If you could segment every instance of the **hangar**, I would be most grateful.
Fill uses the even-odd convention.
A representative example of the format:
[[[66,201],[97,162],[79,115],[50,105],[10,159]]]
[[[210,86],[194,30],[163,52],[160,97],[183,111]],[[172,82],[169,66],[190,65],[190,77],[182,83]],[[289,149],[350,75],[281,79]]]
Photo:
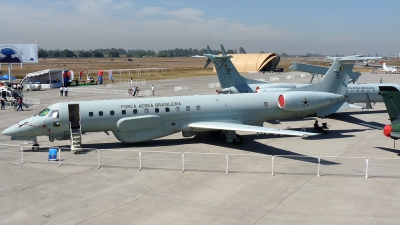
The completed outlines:
[[[247,72],[269,71],[273,68],[277,67],[280,61],[280,56],[275,53],[262,53],[258,54],[227,54],[233,56],[231,59],[232,62],[238,71],[239,72]],[[215,67],[213,67],[213,71],[216,72]]]

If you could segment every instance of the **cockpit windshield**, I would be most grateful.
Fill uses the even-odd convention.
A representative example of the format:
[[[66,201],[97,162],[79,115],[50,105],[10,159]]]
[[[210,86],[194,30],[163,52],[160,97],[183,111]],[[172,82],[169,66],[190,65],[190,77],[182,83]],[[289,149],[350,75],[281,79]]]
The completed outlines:
[[[42,110],[38,115],[42,117],[47,116],[51,110],[47,108],[47,109]]]
[[[57,110],[52,110],[49,115],[48,117],[55,118],[59,118],[59,111]]]

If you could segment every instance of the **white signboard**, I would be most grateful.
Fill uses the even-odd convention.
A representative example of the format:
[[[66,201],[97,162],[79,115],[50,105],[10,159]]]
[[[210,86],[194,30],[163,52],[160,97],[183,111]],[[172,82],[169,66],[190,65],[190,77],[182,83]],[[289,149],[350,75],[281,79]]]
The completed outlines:
[[[37,44],[0,44],[0,64],[3,63],[38,63],[38,51]]]

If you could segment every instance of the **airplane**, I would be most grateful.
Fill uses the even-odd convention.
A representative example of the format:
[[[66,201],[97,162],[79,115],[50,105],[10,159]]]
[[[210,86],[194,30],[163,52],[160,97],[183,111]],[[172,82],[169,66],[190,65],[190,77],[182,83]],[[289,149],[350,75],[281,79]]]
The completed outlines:
[[[300,88],[283,91],[276,91],[265,94],[252,93],[244,95],[216,95],[182,96],[155,98],[65,102],[54,103],[36,115],[16,123],[3,131],[1,134],[11,136],[11,140],[33,141],[32,150],[40,149],[36,136],[48,136],[50,142],[57,140],[71,140],[71,151],[77,151],[81,149],[82,135],[88,132],[106,132],[111,131],[119,141],[126,143],[140,142],[162,137],[179,132],[185,137],[195,136],[197,132],[207,131],[218,136],[224,130],[227,143],[242,144],[242,138],[235,131],[243,131],[283,135],[291,135],[305,137],[319,134],[314,133],[290,130],[283,130],[263,127],[264,121],[297,118],[333,108],[345,101],[343,94],[348,80],[347,70],[348,65],[339,60],[335,60],[325,76],[319,83]],[[217,69],[224,68],[228,70],[226,62],[231,62],[228,56],[205,54],[209,61],[213,60]]]
[[[392,86],[381,86],[379,87],[380,91],[380,94],[383,98],[391,123],[385,126],[384,125],[383,132],[385,136],[393,139],[396,140],[400,138],[400,93],[399,88]]]
[[[382,68],[379,69],[379,71],[383,71],[387,73],[389,72],[390,73],[396,73],[398,70],[395,66],[387,67],[385,63],[384,62]]]
[[[311,84],[287,83],[273,83],[251,79],[243,77],[235,68],[230,60],[226,60],[227,67],[221,67],[217,69],[217,75],[221,85],[221,89],[217,89],[216,92],[222,94],[251,93],[263,93],[277,91],[284,91],[296,88],[309,86]],[[332,111],[330,114],[347,109],[351,107],[352,108],[371,109],[372,107],[371,102],[383,102],[382,96],[378,94],[380,85],[389,85],[398,87],[400,90],[400,85],[387,83],[385,84],[380,83],[361,84],[358,83],[354,84],[348,84],[345,93],[343,93],[347,99],[347,103],[340,107],[334,112]],[[332,60],[337,60],[345,62],[348,67],[347,74],[353,76],[354,72],[351,71],[356,61],[364,58],[349,56],[344,57],[336,57]],[[228,57],[222,45],[221,46],[222,54]],[[363,106],[355,105],[354,103],[364,103],[367,105]],[[327,71],[330,69],[321,67],[323,72]],[[317,115],[321,117],[327,116],[325,114],[321,113]],[[366,57],[369,59],[375,59],[378,57]],[[315,67],[310,65],[312,70]],[[208,66],[208,60],[205,65]]]

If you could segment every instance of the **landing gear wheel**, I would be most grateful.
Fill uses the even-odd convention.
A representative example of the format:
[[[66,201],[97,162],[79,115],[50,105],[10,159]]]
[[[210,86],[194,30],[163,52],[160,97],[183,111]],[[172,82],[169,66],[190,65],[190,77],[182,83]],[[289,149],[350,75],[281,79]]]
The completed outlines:
[[[234,138],[233,143],[236,145],[240,145],[242,142],[242,137],[239,135],[238,134],[236,138]]]
[[[32,147],[33,152],[34,151],[38,151],[39,149],[39,144],[33,144]]]

